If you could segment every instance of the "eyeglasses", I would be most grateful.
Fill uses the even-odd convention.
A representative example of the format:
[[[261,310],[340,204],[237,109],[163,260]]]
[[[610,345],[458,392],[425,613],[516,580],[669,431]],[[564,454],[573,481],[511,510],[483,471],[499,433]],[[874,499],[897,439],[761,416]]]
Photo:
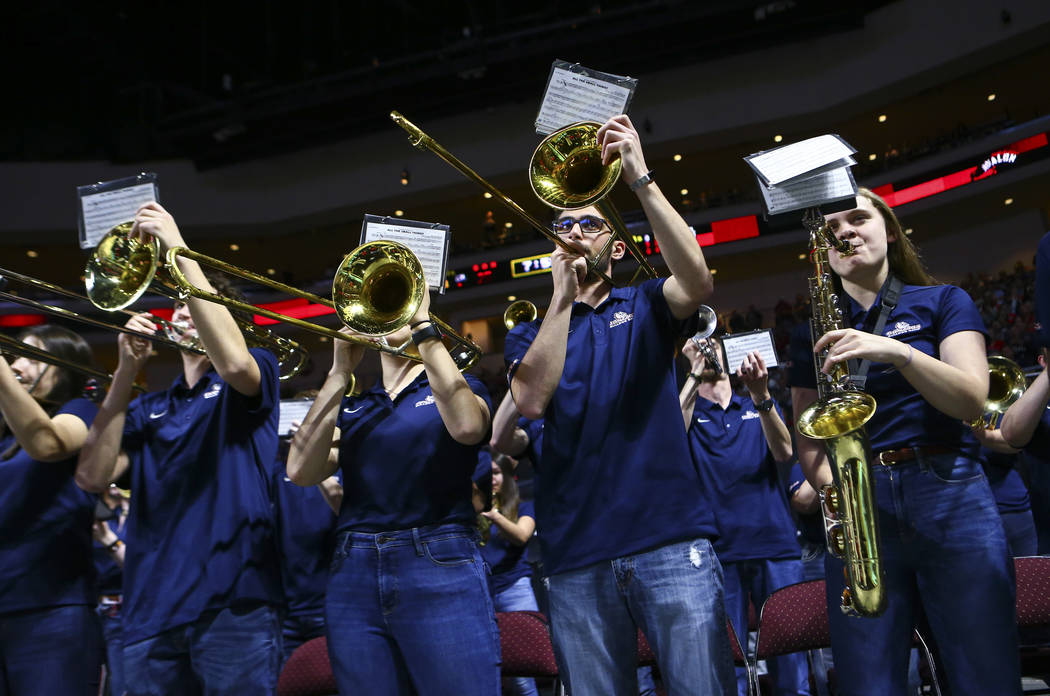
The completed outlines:
[[[590,234],[594,234],[599,232],[608,225],[607,221],[600,217],[591,215],[585,215],[578,219],[571,217],[567,217],[561,218],[555,221],[552,226],[554,231],[560,235],[568,234],[576,224],[579,224],[582,232]]]

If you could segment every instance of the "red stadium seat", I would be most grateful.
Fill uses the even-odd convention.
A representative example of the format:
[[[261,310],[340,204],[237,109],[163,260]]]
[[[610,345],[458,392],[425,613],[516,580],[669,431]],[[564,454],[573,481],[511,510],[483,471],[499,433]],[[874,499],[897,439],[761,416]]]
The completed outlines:
[[[1021,636],[1020,662],[1022,676],[1044,679],[1050,672],[1050,557],[1019,557],[1015,559],[1017,620]],[[1027,690],[1026,694],[1050,694],[1050,689]]]
[[[325,637],[320,637],[308,641],[295,650],[282,670],[277,687],[277,696],[337,696],[337,690],[327,651],[327,641]]]

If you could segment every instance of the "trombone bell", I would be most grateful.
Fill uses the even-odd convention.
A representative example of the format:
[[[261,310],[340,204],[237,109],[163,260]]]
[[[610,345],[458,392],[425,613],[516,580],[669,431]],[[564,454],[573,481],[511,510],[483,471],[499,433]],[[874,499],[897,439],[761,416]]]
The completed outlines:
[[[503,322],[508,331],[512,329],[519,324],[526,322],[534,321],[537,316],[537,308],[533,302],[526,300],[517,300],[508,306],[503,315]]]
[[[88,261],[85,270],[85,283],[88,297],[95,306],[108,311],[124,309],[136,301],[149,288],[157,269],[160,256],[159,243],[154,239],[144,242],[132,237],[130,233],[133,223],[129,221],[113,227],[101,241]]]
[[[345,256],[333,279],[333,303],[341,321],[355,332],[366,336],[384,336],[409,323],[423,299],[423,293],[427,291],[422,268],[417,258],[406,246],[390,241],[377,241],[360,246]]]
[[[618,156],[608,165],[603,165],[596,135],[602,125],[594,122],[578,122],[562,128],[545,138],[535,150],[529,165],[529,178],[534,192],[542,201],[555,208],[566,209],[582,208],[596,203],[610,192],[620,176],[622,163]]]

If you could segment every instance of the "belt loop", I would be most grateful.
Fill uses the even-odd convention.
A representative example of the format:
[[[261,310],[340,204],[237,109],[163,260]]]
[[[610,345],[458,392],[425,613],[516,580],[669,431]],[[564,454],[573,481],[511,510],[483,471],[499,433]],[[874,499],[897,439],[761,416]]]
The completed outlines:
[[[423,551],[423,547],[419,532],[419,528],[412,528],[412,535],[413,543],[417,556],[421,557],[424,555]]]
[[[352,535],[352,531],[346,531],[342,533],[338,546],[340,554],[344,556],[348,555],[348,549],[351,544]]]

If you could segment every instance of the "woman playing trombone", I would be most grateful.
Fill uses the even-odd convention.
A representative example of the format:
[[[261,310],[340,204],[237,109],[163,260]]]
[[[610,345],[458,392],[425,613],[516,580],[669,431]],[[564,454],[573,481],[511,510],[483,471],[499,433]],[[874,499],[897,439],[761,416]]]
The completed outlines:
[[[429,298],[426,292],[410,323],[386,337],[393,346],[412,338],[422,358],[422,364],[385,352],[381,354],[382,379],[373,389],[355,397],[343,397],[354,371],[364,355],[364,347],[337,340],[332,368],[314,403],[293,439],[287,473],[297,485],[315,485],[342,468],[344,492],[325,602],[329,653],[340,694],[499,694],[499,642],[485,568],[475,540],[472,474],[490,427],[490,401],[486,388],[474,377],[460,373],[429,317]],[[329,449],[336,425],[341,429],[338,463],[329,464]]]
[[[82,397],[87,377],[70,369],[20,356],[10,364],[0,358],[0,490],[0,693],[13,696],[44,694],[96,694],[102,653],[101,631],[96,613],[91,532],[95,500],[73,483],[76,460],[97,410],[94,402]],[[92,362],[90,348],[80,336],[59,326],[43,325],[26,330],[20,339],[30,346],[56,356],[63,363],[88,366]]]

